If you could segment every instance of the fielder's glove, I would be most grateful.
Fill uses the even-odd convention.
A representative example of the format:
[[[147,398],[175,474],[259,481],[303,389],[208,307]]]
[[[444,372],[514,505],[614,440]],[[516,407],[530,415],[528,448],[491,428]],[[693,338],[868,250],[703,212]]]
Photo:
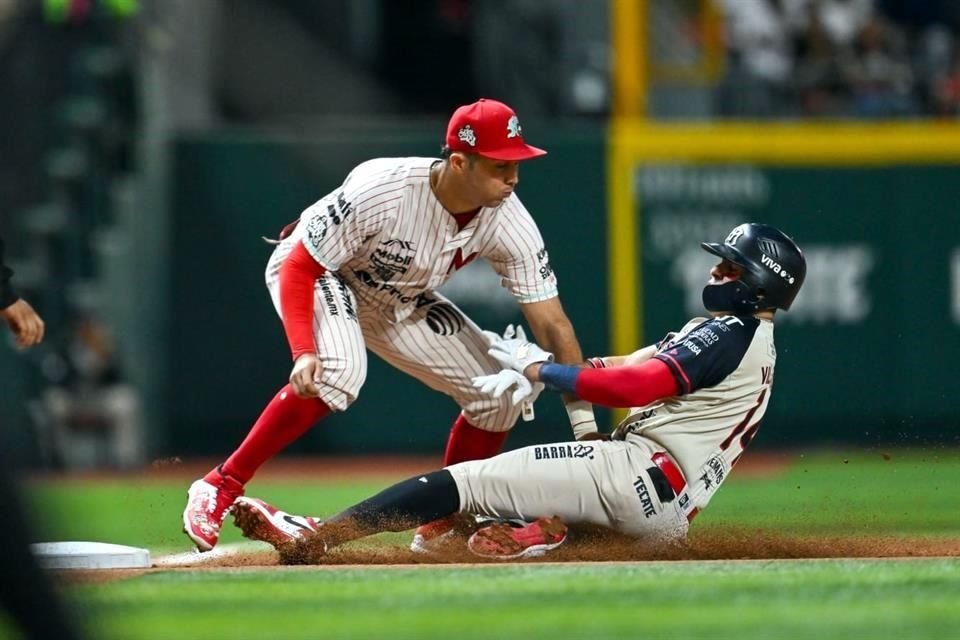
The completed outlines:
[[[510,324],[507,328],[502,338],[498,336],[491,343],[488,354],[498,361],[505,369],[510,369],[522,374],[526,368],[532,364],[543,362],[551,362],[555,359],[553,354],[544,350],[534,343],[529,342],[522,327]],[[491,332],[487,332],[489,337]]]
[[[496,374],[474,377],[472,381],[474,387],[495,398],[499,398],[507,389],[514,388],[511,397],[511,402],[514,406],[524,402],[532,405],[536,400],[545,387],[542,383],[532,383],[520,373],[509,369],[505,369]]]

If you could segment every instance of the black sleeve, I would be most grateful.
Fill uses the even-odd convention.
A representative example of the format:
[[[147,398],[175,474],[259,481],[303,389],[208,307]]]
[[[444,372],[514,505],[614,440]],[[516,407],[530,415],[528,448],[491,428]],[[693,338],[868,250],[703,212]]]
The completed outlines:
[[[711,387],[719,383],[738,367],[752,341],[760,320],[749,316],[726,316],[707,320],[696,327],[687,334],[664,345],[654,357],[666,363],[676,378],[681,394],[688,394],[698,389]]]
[[[20,298],[14,291],[10,282],[13,272],[10,268],[7,267],[4,261],[4,247],[2,238],[0,238],[0,309],[5,309]]]

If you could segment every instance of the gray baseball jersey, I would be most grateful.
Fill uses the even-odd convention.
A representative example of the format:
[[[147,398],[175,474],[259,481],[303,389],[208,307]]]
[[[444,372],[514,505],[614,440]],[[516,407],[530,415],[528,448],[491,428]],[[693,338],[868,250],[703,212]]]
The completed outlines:
[[[658,344],[655,357],[667,363],[677,381],[680,395],[633,409],[619,425],[611,442],[571,442],[532,446],[486,460],[462,463],[448,467],[459,487],[462,507],[465,511],[530,520],[556,514],[570,522],[584,522],[606,526],[628,534],[672,538],[685,535],[689,519],[709,502],[757,431],[768,404],[776,359],[772,322],[751,317],[728,316],[709,319],[696,318]],[[656,454],[667,454],[683,473],[685,485],[675,497],[653,490],[657,485]]]
[[[354,168],[342,185],[305,210],[292,234],[278,245],[267,266],[266,281],[279,314],[279,269],[296,242],[302,242],[312,257],[329,271],[316,284],[314,329],[321,363],[320,398],[335,410],[342,410],[355,400],[366,375],[365,346],[391,364],[456,400],[473,425],[492,431],[509,430],[520,411],[504,399],[491,399],[472,387],[472,377],[499,372],[499,365],[486,352],[488,344],[479,327],[435,290],[475,258],[486,259],[518,301],[528,304],[557,296],[557,282],[539,229],[515,193],[494,208],[483,208],[462,230],[437,199],[430,186],[430,169],[437,159],[415,157],[374,159]]]

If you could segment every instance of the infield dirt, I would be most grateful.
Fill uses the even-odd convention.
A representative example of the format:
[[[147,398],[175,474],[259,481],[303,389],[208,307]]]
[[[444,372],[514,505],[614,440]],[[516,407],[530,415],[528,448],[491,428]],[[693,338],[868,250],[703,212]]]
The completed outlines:
[[[567,543],[542,558],[520,561],[524,563],[549,563],[784,559],[960,557],[960,539],[899,536],[866,536],[859,532],[848,536],[791,536],[758,529],[737,529],[719,530],[694,524],[686,545],[680,547],[646,546],[636,540],[605,531],[572,531]],[[434,458],[309,458],[277,460],[265,467],[261,476],[271,480],[370,479],[413,475],[437,468]],[[461,538],[439,553],[428,556],[414,553],[402,546],[379,545],[361,541],[331,550],[320,566],[332,567],[365,566],[369,567],[504,564],[500,561],[477,558],[466,549],[465,538]],[[243,551],[212,558],[198,555],[195,562],[188,560],[147,570],[97,571],[68,572],[70,580],[89,581],[111,580],[155,571],[206,570],[233,568],[278,567],[277,553],[265,546],[263,551]],[[205,472],[212,464],[207,461],[191,461],[186,463],[174,459],[156,461],[140,479],[192,478]],[[756,453],[742,460],[737,469],[738,478],[776,475],[785,469],[791,458],[787,455]]]

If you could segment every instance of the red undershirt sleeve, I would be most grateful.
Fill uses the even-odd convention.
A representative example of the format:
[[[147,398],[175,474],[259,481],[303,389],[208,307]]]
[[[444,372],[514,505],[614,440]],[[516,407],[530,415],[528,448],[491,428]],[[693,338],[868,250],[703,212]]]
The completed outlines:
[[[317,348],[313,333],[314,305],[314,290],[316,280],[323,276],[327,270],[315,261],[301,242],[297,243],[282,265],[279,273],[280,301],[282,321],[294,360],[305,353],[317,353]]]
[[[638,365],[634,365],[599,369],[588,368],[580,370],[576,377],[575,392],[582,399],[602,406],[623,408],[644,406],[654,401],[678,395],[680,388],[669,366],[657,359],[650,359]]]

